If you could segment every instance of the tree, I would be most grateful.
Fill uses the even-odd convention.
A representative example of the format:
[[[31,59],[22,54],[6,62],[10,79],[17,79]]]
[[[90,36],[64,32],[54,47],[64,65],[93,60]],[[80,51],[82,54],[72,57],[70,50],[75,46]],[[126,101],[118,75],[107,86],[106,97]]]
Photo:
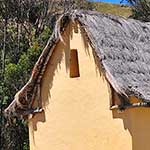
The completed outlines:
[[[133,12],[133,16],[132,17],[139,20],[144,21],[150,21],[150,1],[148,0],[127,0],[131,5],[133,9],[132,8]]]

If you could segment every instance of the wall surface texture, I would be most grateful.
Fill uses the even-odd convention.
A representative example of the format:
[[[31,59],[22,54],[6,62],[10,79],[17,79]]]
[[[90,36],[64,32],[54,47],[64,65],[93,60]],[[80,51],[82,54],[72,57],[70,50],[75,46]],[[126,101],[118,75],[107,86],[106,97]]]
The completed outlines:
[[[64,42],[65,43],[59,42],[55,49],[49,62],[42,81],[42,103],[44,110],[44,112],[37,114],[31,119],[29,119],[30,150],[35,150],[150,150],[150,110],[142,108],[130,109],[122,113],[117,113],[119,112],[109,110],[110,100],[110,96],[109,87],[107,82],[101,73],[101,69],[97,65],[95,56],[92,49],[88,43],[86,38],[82,30],[70,24],[66,29],[66,31],[63,36]],[[74,78],[70,78],[69,73],[70,49],[78,49],[79,65],[80,77]]]

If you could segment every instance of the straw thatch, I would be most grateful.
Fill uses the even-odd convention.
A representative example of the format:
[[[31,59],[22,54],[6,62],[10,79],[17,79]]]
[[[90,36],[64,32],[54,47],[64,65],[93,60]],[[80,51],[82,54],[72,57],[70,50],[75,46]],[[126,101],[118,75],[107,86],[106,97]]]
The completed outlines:
[[[69,18],[65,20],[69,20],[76,19],[80,23],[82,27],[85,31],[97,55],[99,62],[103,67],[105,71],[105,76],[117,93],[126,97],[134,96],[146,103],[150,103],[150,23],[143,23],[139,21],[131,19],[127,19],[120,17],[98,13],[98,12],[76,10],[72,12],[64,15],[59,21],[65,18]],[[46,67],[46,65],[50,57],[52,50],[55,46],[57,42],[60,38],[60,34],[53,34],[46,47],[43,51],[39,59],[35,65],[32,75],[29,81],[16,95],[14,101],[10,105],[5,111],[9,116],[10,114],[17,115],[23,115],[31,113],[34,113],[35,110],[32,109],[32,102],[35,97],[40,91],[40,87],[41,79]],[[57,24],[57,30],[59,25]]]

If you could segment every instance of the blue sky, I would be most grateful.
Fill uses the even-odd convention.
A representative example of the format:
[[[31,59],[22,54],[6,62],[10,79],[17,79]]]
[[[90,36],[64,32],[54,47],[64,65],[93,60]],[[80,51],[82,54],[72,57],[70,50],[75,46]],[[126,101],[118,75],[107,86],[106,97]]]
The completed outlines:
[[[120,4],[120,1],[122,0],[91,0],[93,1],[102,2],[106,2],[116,4]],[[126,0],[123,0],[125,1],[121,4],[127,4]]]

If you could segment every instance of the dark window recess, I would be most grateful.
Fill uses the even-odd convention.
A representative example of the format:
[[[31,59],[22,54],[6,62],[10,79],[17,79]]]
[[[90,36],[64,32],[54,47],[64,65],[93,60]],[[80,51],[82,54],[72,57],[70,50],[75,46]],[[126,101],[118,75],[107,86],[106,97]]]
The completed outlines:
[[[79,69],[78,53],[76,49],[71,49],[70,54],[70,77],[72,78],[79,77],[80,76]]]

